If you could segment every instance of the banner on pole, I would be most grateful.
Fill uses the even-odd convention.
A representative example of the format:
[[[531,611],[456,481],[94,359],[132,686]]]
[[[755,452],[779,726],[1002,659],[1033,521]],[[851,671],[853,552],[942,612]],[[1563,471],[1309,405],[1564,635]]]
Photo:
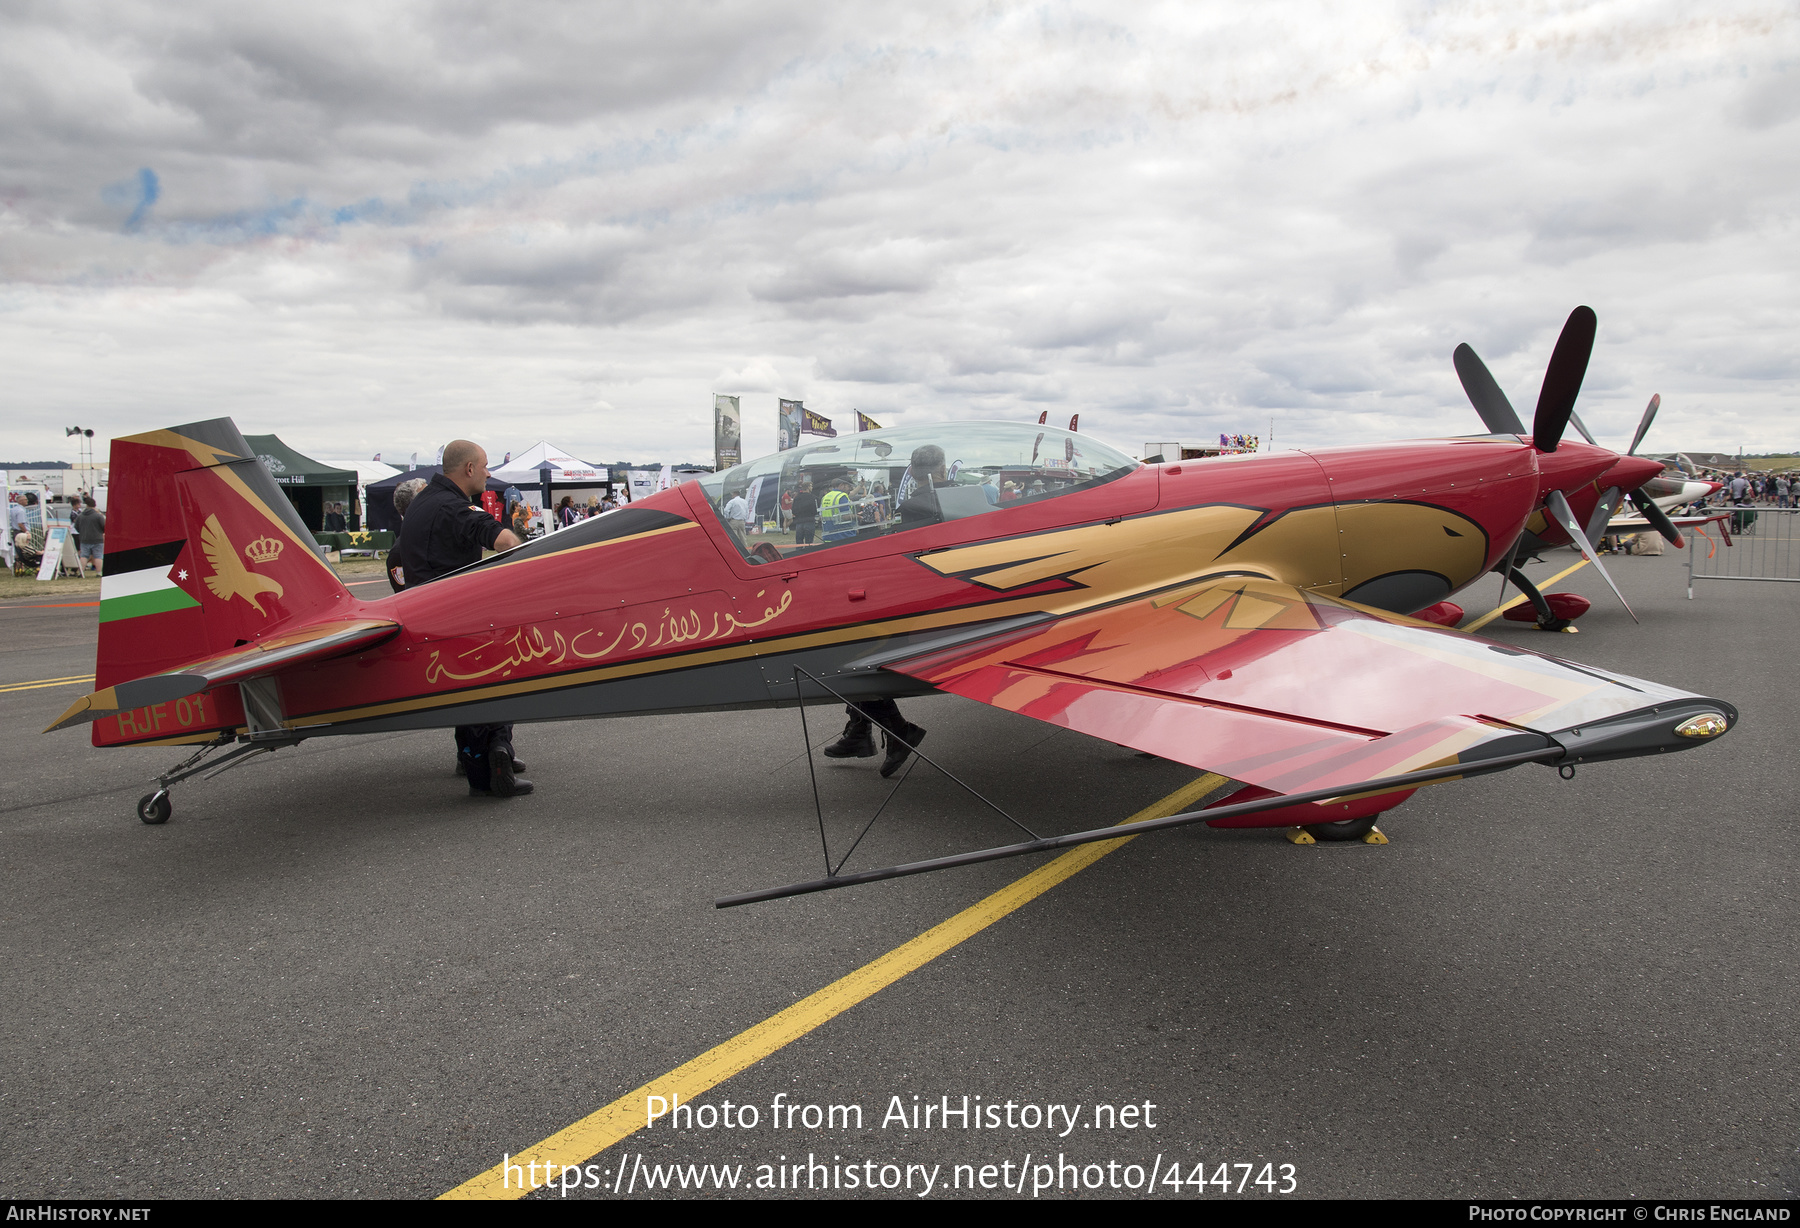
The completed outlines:
[[[1079,413],[1071,416],[1071,418],[1068,430],[1073,433],[1078,431],[1078,427]]]
[[[883,429],[875,420],[860,411],[855,411],[858,432]]]
[[[1047,425],[1047,420],[1048,410],[1040,411],[1040,416],[1037,425]]]
[[[715,471],[722,471],[737,465],[742,461],[740,404],[738,396],[714,395]]]
[[[798,444],[804,410],[802,402],[795,400],[780,399],[779,404],[778,450],[788,450]]]
[[[837,436],[830,419],[806,409],[800,400],[780,399],[780,427],[779,450],[786,450],[796,446],[804,433],[832,438]]]

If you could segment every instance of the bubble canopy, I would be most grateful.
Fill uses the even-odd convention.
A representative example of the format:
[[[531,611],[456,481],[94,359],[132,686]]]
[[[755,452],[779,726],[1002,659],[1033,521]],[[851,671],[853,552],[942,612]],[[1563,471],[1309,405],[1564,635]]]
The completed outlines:
[[[962,421],[879,429],[806,444],[700,478],[699,485],[746,558],[754,562],[772,561],[890,533],[983,514],[1005,515],[1008,510],[1110,481],[1139,467],[1139,463],[1090,437],[1052,427],[1001,421]]]

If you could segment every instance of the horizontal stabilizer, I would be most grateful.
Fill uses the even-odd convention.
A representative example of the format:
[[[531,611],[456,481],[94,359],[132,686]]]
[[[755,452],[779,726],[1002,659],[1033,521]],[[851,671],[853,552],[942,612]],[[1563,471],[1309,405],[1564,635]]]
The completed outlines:
[[[331,659],[376,645],[398,632],[400,623],[384,619],[352,619],[312,625],[99,690],[76,701],[45,732],[195,695],[215,686],[263,676],[294,665]]]

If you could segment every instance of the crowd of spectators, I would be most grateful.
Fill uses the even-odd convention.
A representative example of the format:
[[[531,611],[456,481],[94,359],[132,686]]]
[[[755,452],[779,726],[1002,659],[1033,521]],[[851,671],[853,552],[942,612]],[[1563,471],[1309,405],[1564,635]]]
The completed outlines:
[[[1762,506],[1778,508],[1793,508],[1800,505],[1800,474],[1746,472],[1740,469],[1730,473],[1702,470],[1701,478],[1722,483],[1721,488],[1707,501],[1716,506]]]
[[[525,500],[517,488],[509,487],[503,494],[504,514],[501,521],[522,540],[555,529],[568,528],[586,519],[614,510],[624,505],[610,494],[589,496],[585,503],[577,501],[574,495],[564,495],[548,514],[536,511]]]

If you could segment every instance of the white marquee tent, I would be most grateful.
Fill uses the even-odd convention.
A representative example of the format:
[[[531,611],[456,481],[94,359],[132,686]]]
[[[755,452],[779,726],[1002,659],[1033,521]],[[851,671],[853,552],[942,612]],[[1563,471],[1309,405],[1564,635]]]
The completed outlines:
[[[547,462],[552,469],[552,486],[595,486],[607,484],[610,480],[609,470],[586,462],[547,442],[541,441],[505,465],[489,470],[494,478],[522,489],[538,487],[541,481],[540,472]]]
[[[365,488],[369,485],[386,479],[403,471],[380,461],[359,461],[347,466],[357,473],[358,485]]]

